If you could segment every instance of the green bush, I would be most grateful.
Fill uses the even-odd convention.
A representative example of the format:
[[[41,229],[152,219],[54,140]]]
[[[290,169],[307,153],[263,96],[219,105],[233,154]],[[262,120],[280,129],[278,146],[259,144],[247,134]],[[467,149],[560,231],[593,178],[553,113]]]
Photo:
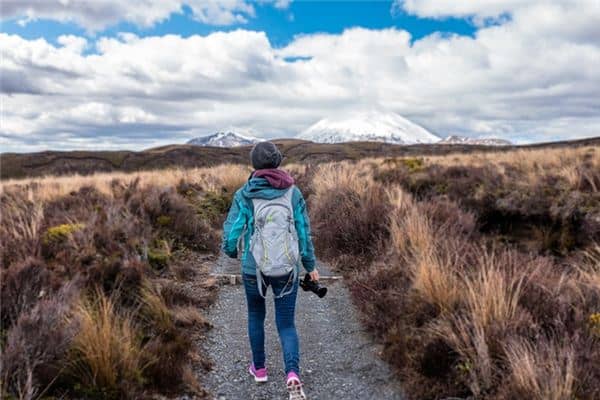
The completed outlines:
[[[47,245],[53,243],[59,243],[67,239],[71,234],[84,228],[86,225],[79,223],[72,223],[70,224],[63,224],[55,226],[48,228],[44,234],[42,239],[43,243]]]

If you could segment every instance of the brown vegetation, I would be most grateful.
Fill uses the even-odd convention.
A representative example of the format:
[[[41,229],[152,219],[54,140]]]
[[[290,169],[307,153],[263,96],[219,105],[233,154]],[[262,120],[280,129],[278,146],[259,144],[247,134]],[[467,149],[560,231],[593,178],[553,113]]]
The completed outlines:
[[[18,179],[48,175],[90,174],[104,172],[128,172],[175,168],[189,169],[235,163],[247,164],[250,146],[230,148],[207,147],[188,145],[169,145],[140,151],[49,151],[25,154],[5,153],[0,154],[0,179]],[[285,156],[284,164],[288,165],[300,163],[318,163],[347,160],[357,160],[367,157],[412,157],[426,155],[441,155],[491,151],[496,152],[513,150],[516,146],[506,146],[500,149],[496,147],[465,145],[415,145],[409,146],[375,142],[358,142],[327,144],[322,144],[294,139],[279,139],[275,141]],[[592,138],[568,142],[561,142],[524,146],[528,148],[544,147],[549,148],[599,145],[599,138]]]
[[[411,399],[435,399],[455,396],[488,399],[594,399],[599,397],[600,317],[600,255],[597,244],[600,240],[600,156],[596,147],[574,149],[485,153],[455,156],[368,160],[319,165],[312,181],[310,207],[313,214],[317,251],[346,274],[356,304],[362,312],[364,323],[384,345],[384,357],[396,367]]]
[[[132,175],[104,175],[65,178],[50,177],[39,180],[27,180],[4,185],[0,201],[2,220],[0,227],[1,336],[2,364],[0,372],[1,396],[32,399],[50,395],[71,398],[140,398],[154,392],[167,394],[185,391],[201,397],[206,395],[191,371],[191,363],[207,369],[211,363],[191,344],[209,327],[199,310],[208,306],[214,298],[215,286],[198,254],[216,254],[219,240],[215,226],[220,225],[233,189],[244,181],[247,171],[245,167],[223,166],[212,170],[178,171]]]
[[[383,356],[395,367],[411,399],[435,399],[449,397],[488,399],[594,399],[600,397],[600,153],[595,146],[577,148],[472,150],[468,154],[447,148],[440,153],[418,154],[418,148],[406,148],[411,157],[386,157],[310,165],[288,165],[309,203],[317,254],[343,271],[365,325],[384,346]],[[0,267],[2,327],[2,391],[18,398],[35,398],[45,394],[99,398],[139,397],[152,392],[170,393],[183,390],[204,395],[190,371],[191,362],[208,369],[209,360],[192,354],[189,336],[209,327],[201,311],[212,302],[215,282],[191,264],[198,254],[217,252],[218,228],[235,190],[248,178],[249,167],[226,165],[210,168],[171,169],[127,174],[114,172],[5,182],[0,202],[2,214]],[[356,159],[383,149],[379,144],[356,145],[344,147],[344,158]],[[288,142],[283,151],[300,151],[299,143]],[[192,293],[189,289],[192,274],[199,274]],[[319,147],[321,161],[332,156]]]

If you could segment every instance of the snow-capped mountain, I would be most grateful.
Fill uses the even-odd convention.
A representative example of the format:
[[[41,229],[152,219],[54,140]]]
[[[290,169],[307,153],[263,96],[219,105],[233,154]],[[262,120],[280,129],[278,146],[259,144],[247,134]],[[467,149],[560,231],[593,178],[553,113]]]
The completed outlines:
[[[498,146],[508,146],[513,144],[510,141],[502,139],[494,138],[473,138],[455,135],[451,135],[440,141],[437,143],[444,144],[458,144],[475,145]]]
[[[191,139],[186,143],[189,144],[201,146],[224,147],[235,147],[255,144],[261,140],[259,139],[242,135],[232,132],[218,132],[212,135]]]
[[[301,133],[297,138],[323,143],[332,143],[358,141],[374,141],[401,144],[433,143],[438,142],[440,138],[418,125],[392,112],[371,111],[348,114],[339,118],[326,118],[322,119]]]

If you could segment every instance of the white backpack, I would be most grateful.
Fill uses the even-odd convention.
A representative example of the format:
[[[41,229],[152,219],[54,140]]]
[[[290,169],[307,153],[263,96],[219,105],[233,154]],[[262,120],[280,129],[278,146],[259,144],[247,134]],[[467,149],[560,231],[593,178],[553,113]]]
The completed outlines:
[[[262,199],[256,198],[252,199],[254,211],[254,231],[250,239],[250,251],[256,262],[257,283],[260,295],[264,298],[263,287],[264,281],[263,276],[278,277],[290,275],[290,279],[277,297],[282,297],[292,292],[297,275],[297,265],[299,261],[299,249],[298,238],[294,223],[292,199],[293,186],[283,196],[273,199]],[[285,290],[290,282],[292,283],[288,291]]]

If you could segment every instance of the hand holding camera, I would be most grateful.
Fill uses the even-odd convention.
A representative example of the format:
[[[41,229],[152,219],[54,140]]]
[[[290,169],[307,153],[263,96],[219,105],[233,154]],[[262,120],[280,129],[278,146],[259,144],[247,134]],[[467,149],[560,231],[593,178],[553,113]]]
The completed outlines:
[[[305,291],[311,291],[316,294],[319,298],[323,298],[327,292],[327,288],[321,285],[318,280],[311,279],[311,274],[307,273],[304,278],[299,284],[301,288]]]

